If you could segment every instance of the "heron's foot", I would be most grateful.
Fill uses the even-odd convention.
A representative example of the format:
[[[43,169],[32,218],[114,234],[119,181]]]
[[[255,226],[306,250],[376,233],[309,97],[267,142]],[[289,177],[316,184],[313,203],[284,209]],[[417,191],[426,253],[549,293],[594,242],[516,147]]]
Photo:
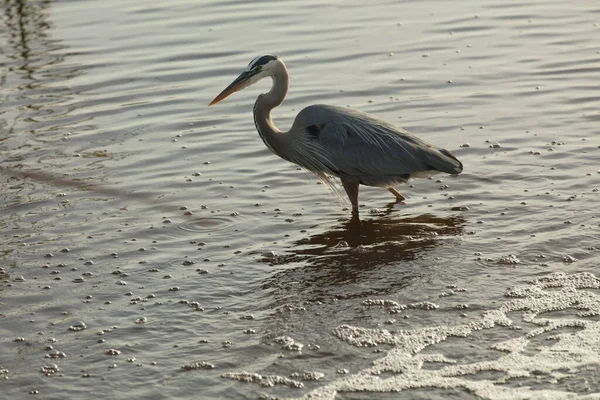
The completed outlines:
[[[407,199],[393,187],[389,187],[388,189],[396,198],[398,202],[402,202]]]

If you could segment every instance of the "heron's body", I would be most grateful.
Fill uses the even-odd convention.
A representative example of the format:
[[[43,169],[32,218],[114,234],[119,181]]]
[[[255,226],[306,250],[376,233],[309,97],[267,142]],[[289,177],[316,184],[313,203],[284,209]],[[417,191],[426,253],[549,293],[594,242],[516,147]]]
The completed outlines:
[[[287,93],[289,82],[289,74],[283,62],[274,56],[257,57],[240,76],[213,101],[211,105],[266,76],[273,77],[273,88],[267,93],[259,96],[254,107],[254,119],[257,130],[267,147],[279,156],[317,174],[320,178],[327,181],[329,175],[339,176],[355,211],[358,207],[358,189],[360,184],[388,188],[400,202],[405,198],[393,187],[415,177],[427,177],[440,172],[458,174],[462,172],[462,163],[447,150],[437,148],[399,128],[385,121],[358,110],[326,105],[313,105],[302,110],[297,116],[289,132],[280,132],[273,123],[270,114],[271,110],[281,104]]]

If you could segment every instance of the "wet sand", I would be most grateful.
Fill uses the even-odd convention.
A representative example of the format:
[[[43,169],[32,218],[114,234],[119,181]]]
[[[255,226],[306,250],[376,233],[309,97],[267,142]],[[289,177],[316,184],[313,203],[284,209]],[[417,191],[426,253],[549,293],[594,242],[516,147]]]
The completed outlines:
[[[600,111],[600,7],[594,2],[443,2],[234,2],[31,2],[22,0],[3,4],[0,26],[0,228],[0,379],[7,398],[94,398],[99,392],[115,398],[243,399],[270,398],[368,399],[536,399],[595,398],[600,390],[598,375],[599,262]],[[287,130],[301,108],[318,103],[355,107],[385,119],[457,155],[466,168],[459,177],[438,176],[399,188],[408,200],[398,205],[385,189],[361,188],[361,220],[352,219],[346,205],[312,175],[270,153],[255,132],[251,112],[256,96],[270,87],[265,81],[207,109],[206,105],[256,56],[268,53],[280,55],[292,73],[289,97],[273,114],[277,127]]]

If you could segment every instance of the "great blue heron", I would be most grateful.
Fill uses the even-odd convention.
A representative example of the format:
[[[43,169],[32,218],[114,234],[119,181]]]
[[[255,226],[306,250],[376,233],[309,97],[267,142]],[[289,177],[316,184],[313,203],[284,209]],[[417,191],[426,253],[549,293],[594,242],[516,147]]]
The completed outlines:
[[[331,185],[330,175],[338,176],[351,202],[354,211],[358,210],[359,184],[387,188],[400,202],[406,199],[393,187],[414,177],[428,177],[437,173],[460,174],[463,169],[462,163],[449,151],[435,147],[401,129],[385,121],[358,110],[327,105],[314,105],[304,108],[297,116],[290,130],[285,133],[276,128],[270,116],[271,110],[283,102],[289,88],[289,73],[283,61],[275,55],[265,55],[254,58],[242,73],[208,105],[213,105],[235,92],[245,88],[268,76],[273,78],[273,86],[269,92],[258,96],[253,109],[255,126],[264,143],[273,153],[314,173],[323,181]]]

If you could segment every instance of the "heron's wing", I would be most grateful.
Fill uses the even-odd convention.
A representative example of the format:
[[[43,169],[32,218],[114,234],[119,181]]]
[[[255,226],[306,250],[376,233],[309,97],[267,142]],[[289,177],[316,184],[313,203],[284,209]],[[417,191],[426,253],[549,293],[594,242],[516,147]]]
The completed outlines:
[[[327,158],[327,163],[332,170],[345,175],[358,177],[366,184],[377,185],[395,181],[405,180],[415,174],[438,171],[454,174],[462,172],[462,164],[447,150],[436,148],[409,133],[386,122],[359,111],[337,107],[316,105],[306,108],[298,116],[296,123],[304,125],[309,138],[319,144]]]

